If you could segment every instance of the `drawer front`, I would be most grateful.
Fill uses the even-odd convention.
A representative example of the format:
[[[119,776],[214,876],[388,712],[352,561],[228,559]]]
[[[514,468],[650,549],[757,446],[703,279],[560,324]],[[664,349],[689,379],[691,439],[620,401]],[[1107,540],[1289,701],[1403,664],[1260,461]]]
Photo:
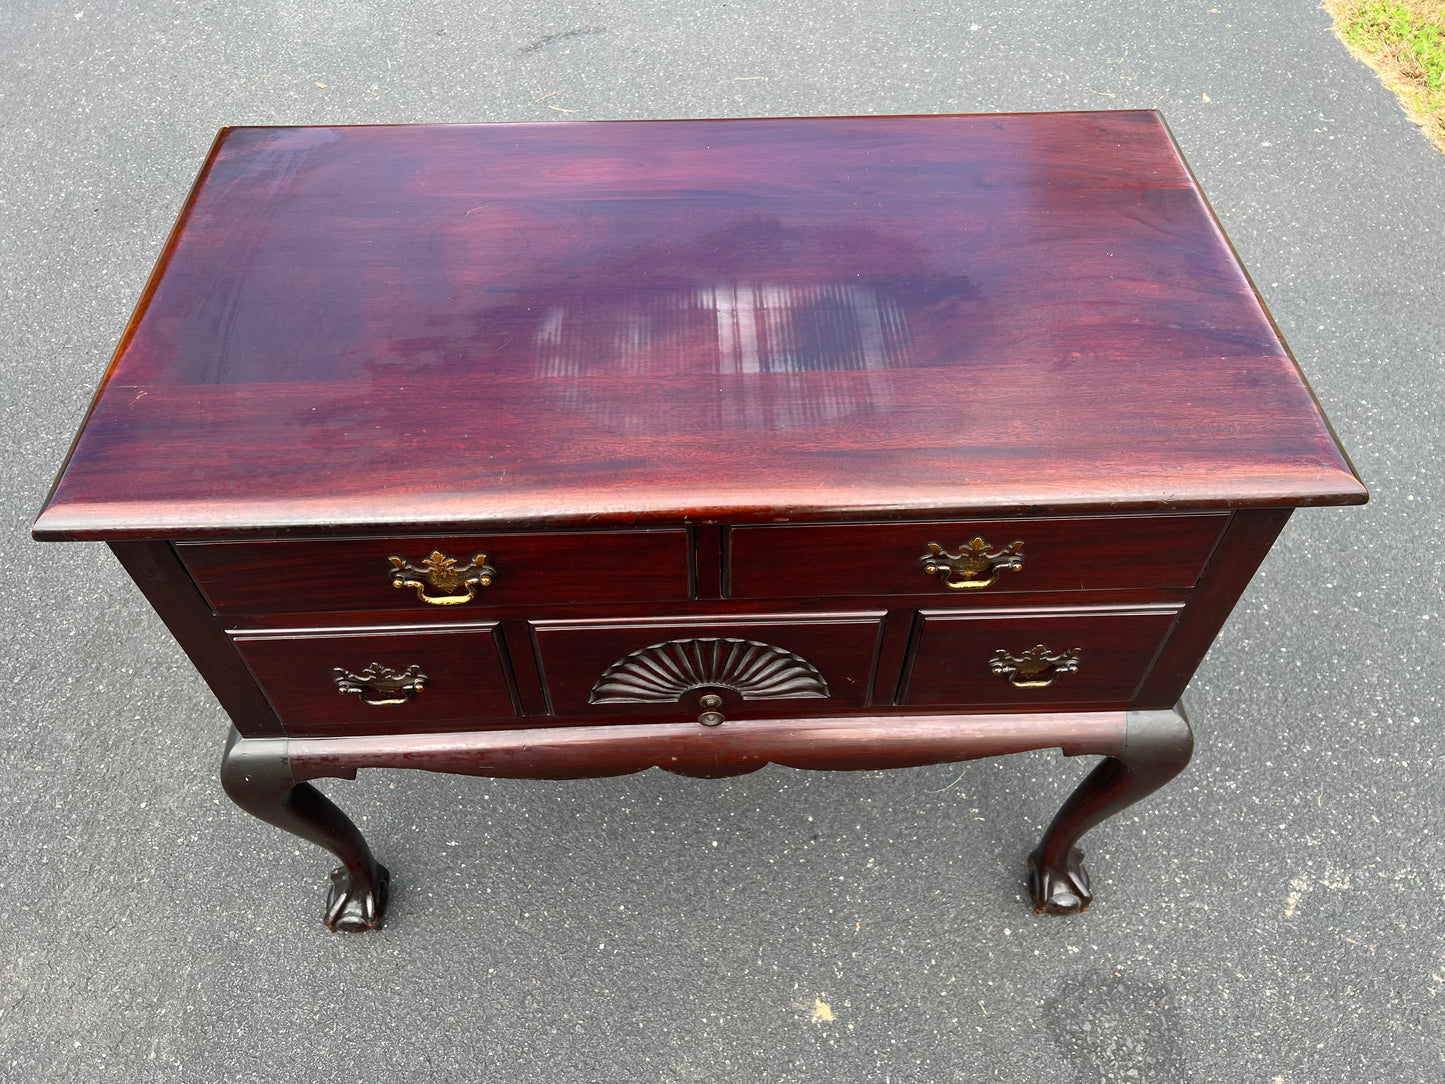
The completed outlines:
[[[490,622],[437,629],[390,629],[373,632],[336,634],[306,630],[284,633],[236,634],[233,641],[291,736],[409,732],[453,728],[515,717],[516,709],[508,680],[496,626]]]
[[[1128,612],[1113,610],[1048,615],[990,614],[963,615],[955,612],[922,612],[911,670],[901,702],[909,706],[989,707],[1019,710],[1078,705],[1126,708],[1178,614],[1176,610]]]
[[[1184,515],[734,528],[730,533],[730,595],[737,598],[932,595],[964,600],[984,592],[1156,589],[1192,587],[1229,518],[1228,514]]]
[[[776,717],[858,710],[868,706],[884,614],[878,612],[760,618],[588,623],[567,620],[533,625],[552,712],[561,717],[657,718],[660,722],[696,719],[708,706],[700,702],[708,694],[721,698],[715,709],[726,718]]]
[[[217,613],[264,613],[450,609],[462,618],[469,610],[520,605],[644,601],[680,601],[689,598],[688,537],[683,529],[613,533],[529,534],[260,542],[182,543],[175,548]]]

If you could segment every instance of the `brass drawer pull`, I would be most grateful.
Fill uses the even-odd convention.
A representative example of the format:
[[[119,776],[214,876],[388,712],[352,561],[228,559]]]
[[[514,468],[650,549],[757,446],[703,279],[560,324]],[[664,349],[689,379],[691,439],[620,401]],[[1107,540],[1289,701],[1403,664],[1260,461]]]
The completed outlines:
[[[999,647],[989,661],[989,669],[995,674],[1005,678],[1016,688],[1041,688],[1049,686],[1061,675],[1072,673],[1078,670],[1080,649],[1076,648],[1060,653],[1053,653],[1045,644],[1039,644],[1017,657],[1013,656],[1005,649]]]
[[[363,703],[373,706],[399,705],[409,701],[430,681],[417,664],[410,666],[403,672],[399,673],[377,662],[373,662],[358,675],[340,667],[334,668],[335,682],[340,693],[358,695]]]
[[[459,605],[475,599],[477,587],[489,587],[497,570],[486,563],[486,553],[475,554],[468,564],[460,565],[457,559],[435,549],[418,567],[402,557],[392,556],[387,558],[394,567],[391,577],[393,588],[414,588],[419,599],[429,604],[440,606]],[[427,587],[446,593],[438,595],[427,594]],[[463,587],[466,594],[457,593]]]
[[[697,720],[701,725],[711,727],[720,725],[725,721],[725,717],[719,710],[723,703],[722,697],[715,694],[706,694],[699,698],[699,706],[704,709]]]
[[[956,554],[950,554],[937,542],[926,543],[929,553],[919,558],[919,565],[926,574],[940,576],[944,585],[953,590],[981,589],[993,585],[1002,570],[1020,571],[1024,563],[1023,540],[1015,541],[995,552],[982,537],[976,537]]]

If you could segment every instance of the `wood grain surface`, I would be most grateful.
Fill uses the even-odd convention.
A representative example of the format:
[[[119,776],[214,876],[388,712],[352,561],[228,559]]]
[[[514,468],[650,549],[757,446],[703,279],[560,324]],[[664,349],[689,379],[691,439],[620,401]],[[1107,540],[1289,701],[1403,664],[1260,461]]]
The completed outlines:
[[[689,598],[688,539],[684,530],[637,532],[438,536],[232,543],[183,543],[175,549],[218,614],[385,610],[425,614],[440,609],[464,621],[480,610],[545,604],[679,601]],[[417,567],[436,549],[464,564],[480,553],[494,570],[491,585],[475,588],[471,602],[440,607],[424,602],[413,589],[393,589],[393,554]],[[428,586],[428,596],[447,595]]]
[[[1215,515],[1133,516],[822,526],[747,527],[730,530],[730,596],[795,598],[800,592],[828,597],[867,593],[929,596],[963,604],[988,595],[1018,592],[1192,588],[1230,517]],[[980,589],[949,589],[940,575],[927,573],[919,564],[931,541],[955,555],[975,537],[981,537],[997,550],[1019,540],[1022,567],[1000,571],[995,583]]]
[[[1175,621],[1179,611],[1165,608],[1129,614],[1102,608],[1087,611],[1008,614],[926,611],[921,613],[914,655],[901,703],[911,707],[970,705],[1005,711],[1041,711],[1083,706],[1129,708],[1135,691]],[[1001,649],[1016,657],[1041,644],[1055,653],[1079,650],[1077,671],[1056,676],[1047,687],[1016,687],[990,670],[990,659]]]
[[[683,775],[718,778],[748,773],[772,763],[815,770],[863,770],[919,766],[1058,746],[1067,755],[1091,754],[1116,755],[1124,750],[1128,714],[1096,711],[1053,714],[1013,715],[852,717],[836,719],[758,719],[711,728],[692,723],[595,726],[508,731],[302,739],[285,742],[286,754],[295,780],[354,776],[359,768],[390,767],[509,778],[571,779],[629,774],[655,767]]]
[[[221,132],[35,533],[42,538],[193,538],[367,529],[770,521],[777,518],[928,516],[1363,502],[1361,487],[1157,113],[333,128],[233,128]]]
[[[764,620],[716,615],[677,621],[664,619],[624,621],[538,621],[533,625],[552,712],[560,717],[694,719],[699,715],[698,694],[712,692],[723,698],[721,709],[728,718],[826,714],[860,710],[869,705],[884,613],[876,612],[774,615]],[[738,687],[726,687],[721,683],[697,682],[679,696],[627,702],[593,702],[590,694],[605,672],[631,655],[660,644],[689,642],[700,638],[760,644],[794,654],[819,673],[826,685],[822,696],[780,700],[767,694],[747,699]]]
[[[234,641],[290,735],[390,733],[459,729],[475,725],[516,725],[516,704],[494,624],[481,624],[441,629],[394,628],[383,631],[340,633],[328,629],[282,634],[236,636]],[[363,695],[341,693],[335,679],[336,667],[359,675],[375,662],[399,674],[416,665],[425,677],[425,685],[404,703],[375,705],[363,702]]]

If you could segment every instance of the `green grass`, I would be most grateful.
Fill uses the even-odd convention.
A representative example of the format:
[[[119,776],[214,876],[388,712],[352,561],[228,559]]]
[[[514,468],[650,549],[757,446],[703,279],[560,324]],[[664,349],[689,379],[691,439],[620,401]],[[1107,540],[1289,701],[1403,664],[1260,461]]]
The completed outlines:
[[[1326,0],[1326,6],[1334,19],[1337,33],[1350,50],[1373,67],[1401,100],[1406,109],[1438,146],[1445,151],[1445,4],[1428,0]]]

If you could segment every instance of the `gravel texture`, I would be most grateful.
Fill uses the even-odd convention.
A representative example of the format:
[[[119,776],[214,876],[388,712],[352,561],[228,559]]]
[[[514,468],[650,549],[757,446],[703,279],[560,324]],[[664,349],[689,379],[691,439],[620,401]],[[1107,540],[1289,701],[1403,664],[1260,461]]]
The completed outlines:
[[[7,0],[0,8],[0,296],[3,300],[3,639],[9,674],[0,751],[0,1081],[680,1081],[1437,1082],[1445,1076],[1445,817],[1442,813],[1442,411],[1445,407],[1445,165],[1367,70],[1345,54],[1314,4],[1157,3],[767,2],[374,3]],[[776,769],[717,783],[664,774],[557,785],[376,772],[328,787],[358,820],[396,876],[389,926],[380,936],[333,937],[318,925],[327,858],[230,806],[215,778],[226,722],[207,690],[103,547],[36,545],[26,534],[209,142],[220,125],[1144,108],[1162,109],[1375,498],[1368,507],[1298,512],[1194,682],[1189,702],[1201,745],[1186,776],[1085,840],[1100,900],[1079,919],[1035,919],[1023,900],[1022,857],[1085,765],[1049,753],[908,771],[833,775]]]

